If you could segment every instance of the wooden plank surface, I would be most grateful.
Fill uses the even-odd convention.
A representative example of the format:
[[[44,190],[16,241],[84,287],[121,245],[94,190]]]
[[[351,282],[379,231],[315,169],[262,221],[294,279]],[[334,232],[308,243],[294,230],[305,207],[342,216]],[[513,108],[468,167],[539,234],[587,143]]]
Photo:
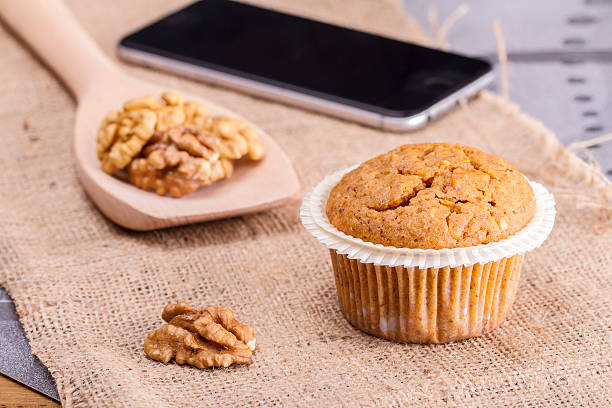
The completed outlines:
[[[498,2],[486,0],[436,0],[403,0],[406,10],[417,19],[423,27],[430,27],[428,16],[430,6],[434,5],[438,15],[438,21],[442,21],[455,11],[460,3],[468,5],[468,11],[455,23],[446,35],[452,50],[461,53],[486,57],[497,61],[497,44],[491,28],[492,21],[497,18],[500,22],[509,55],[509,97],[521,106],[522,110],[535,117],[556,133],[561,142],[567,145],[600,137],[612,133],[612,71],[611,67],[612,51],[612,0],[514,0],[510,2]],[[589,151],[599,163],[603,172],[612,180],[612,141],[593,146]],[[501,87],[498,82],[491,87],[498,93]],[[583,159],[592,155],[582,154]]]
[[[15,408],[19,407],[28,408],[32,407],[43,408],[52,408],[61,407],[58,403],[47,397],[22,385],[3,375],[0,375],[0,408]]]

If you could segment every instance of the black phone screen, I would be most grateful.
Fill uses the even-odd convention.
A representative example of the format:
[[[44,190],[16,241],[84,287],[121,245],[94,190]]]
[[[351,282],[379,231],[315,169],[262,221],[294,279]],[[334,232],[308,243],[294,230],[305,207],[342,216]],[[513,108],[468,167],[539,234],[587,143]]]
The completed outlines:
[[[389,116],[403,117],[420,112],[491,70],[490,64],[485,61],[427,48],[412,44],[232,1],[222,0],[202,0],[161,19],[149,26],[125,37],[121,42],[121,46],[146,52],[330,100]]]

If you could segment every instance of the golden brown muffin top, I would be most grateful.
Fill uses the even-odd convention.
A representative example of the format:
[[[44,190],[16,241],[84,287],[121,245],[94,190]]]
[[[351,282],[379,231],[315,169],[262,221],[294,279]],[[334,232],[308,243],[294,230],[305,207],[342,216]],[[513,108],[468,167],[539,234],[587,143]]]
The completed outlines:
[[[369,242],[398,247],[411,248],[436,249],[471,246],[502,240],[522,229],[533,217],[535,210],[535,196],[525,177],[507,161],[488,154],[472,147],[439,143],[426,143],[402,146],[367,161],[345,175],[331,191],[326,206],[326,212],[330,222],[342,232]]]

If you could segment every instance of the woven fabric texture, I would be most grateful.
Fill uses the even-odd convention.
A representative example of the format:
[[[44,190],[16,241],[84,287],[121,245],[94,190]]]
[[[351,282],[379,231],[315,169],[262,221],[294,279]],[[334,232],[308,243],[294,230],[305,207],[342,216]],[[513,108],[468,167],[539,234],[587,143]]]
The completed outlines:
[[[130,232],[109,222],[86,197],[75,176],[71,148],[74,102],[58,81],[4,27],[0,31],[0,121],[2,128],[0,195],[0,283],[10,292],[33,351],[53,374],[64,406],[132,406],[136,407],[219,406],[610,406],[612,402],[612,221],[608,201],[612,187],[604,176],[564,149],[550,131],[506,100],[486,92],[418,132],[402,135],[387,133],[260,99],[134,67],[125,67],[136,76],[207,97],[249,118],[272,135],[293,160],[305,191],[326,175],[405,143],[443,141],[472,145],[509,160],[532,179],[545,184],[555,195],[559,209],[555,229],[542,247],[526,256],[516,301],[506,323],[485,337],[437,346],[402,344],[371,337],[353,328],[340,313],[328,250],[302,229],[298,215],[299,201],[272,211],[213,222],[145,233]],[[259,345],[251,366],[203,370],[152,361],[143,354],[143,340],[149,331],[162,325],[160,314],[165,303],[183,299],[195,305],[230,305],[240,320],[255,325]],[[266,0],[258,3],[403,39],[426,42],[426,37],[395,3],[372,0]],[[104,50],[112,55],[118,37],[185,3],[181,0],[70,1],[69,6]]]

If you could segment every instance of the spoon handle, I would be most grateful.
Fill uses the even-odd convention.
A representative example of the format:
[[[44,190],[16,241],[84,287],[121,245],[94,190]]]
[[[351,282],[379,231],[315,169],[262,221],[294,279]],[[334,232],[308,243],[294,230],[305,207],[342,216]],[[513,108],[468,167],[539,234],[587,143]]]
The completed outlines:
[[[92,39],[77,21],[65,5],[59,0],[0,0],[0,16],[15,33],[29,44],[33,51],[41,57],[62,79],[70,89],[77,100],[82,98],[94,82],[107,79],[109,75],[116,72],[117,68]]]

